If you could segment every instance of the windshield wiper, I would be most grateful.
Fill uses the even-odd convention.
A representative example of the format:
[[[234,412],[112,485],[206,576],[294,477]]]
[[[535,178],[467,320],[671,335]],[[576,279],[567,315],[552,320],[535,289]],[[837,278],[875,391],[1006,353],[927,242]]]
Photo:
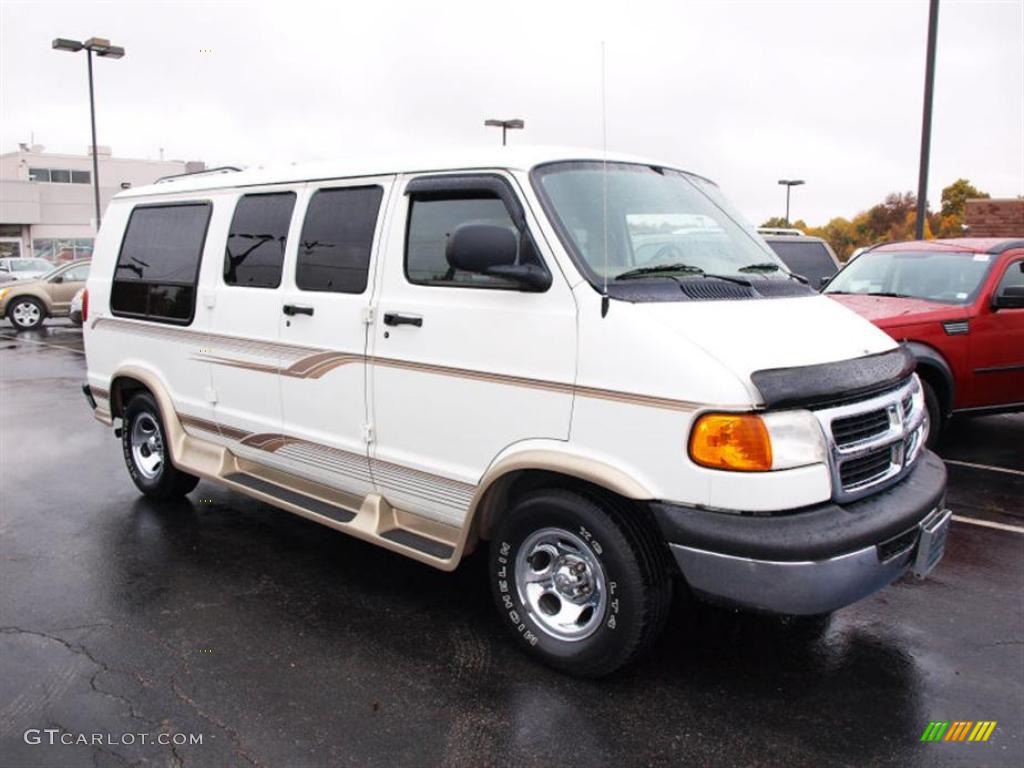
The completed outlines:
[[[738,269],[739,272],[754,272],[758,273],[767,272],[776,272],[781,271],[788,277],[796,280],[804,284],[809,284],[808,280],[802,276],[787,270],[783,270],[778,264],[771,262],[761,262],[747,265]]]
[[[657,265],[629,270],[615,277],[615,281],[635,279],[665,273],[664,278],[676,280],[672,273],[682,273],[695,275],[705,278],[717,279],[734,283],[747,287],[752,287],[751,283],[743,277],[707,273],[699,267],[683,263],[674,263],[670,264]]]
[[[865,292],[863,295],[886,297],[905,298],[913,298],[906,294],[899,293],[893,292]]]
[[[684,273],[704,275],[704,270],[700,268],[686,263],[677,262],[637,268],[626,271],[616,276],[614,280],[632,279],[660,273],[682,272]]]
[[[742,277],[731,275],[727,275],[708,273],[703,273],[702,277],[711,278],[734,283],[746,287],[754,287],[748,280]]]

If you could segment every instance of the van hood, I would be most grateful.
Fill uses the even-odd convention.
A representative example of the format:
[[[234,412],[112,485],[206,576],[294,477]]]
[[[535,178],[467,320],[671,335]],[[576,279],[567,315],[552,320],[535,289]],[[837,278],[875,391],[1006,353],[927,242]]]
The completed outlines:
[[[857,358],[890,350],[898,346],[887,334],[837,302],[819,295],[805,297],[736,301],[712,301],[677,303],[659,302],[637,304],[633,307],[670,331],[702,349],[748,385],[752,373],[759,370],[804,366]]]

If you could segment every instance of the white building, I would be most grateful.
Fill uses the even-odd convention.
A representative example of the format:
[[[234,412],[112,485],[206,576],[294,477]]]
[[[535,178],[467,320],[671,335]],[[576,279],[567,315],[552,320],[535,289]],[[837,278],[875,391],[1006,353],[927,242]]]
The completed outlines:
[[[91,147],[86,155],[46,153],[43,146],[20,144],[18,151],[0,154],[0,256],[35,256],[57,261],[90,255],[95,234],[95,214]],[[192,161],[156,161],[113,157],[109,147],[99,146],[98,154],[101,211],[105,209],[111,197],[123,189],[152,183],[160,177],[202,170],[205,163]]]

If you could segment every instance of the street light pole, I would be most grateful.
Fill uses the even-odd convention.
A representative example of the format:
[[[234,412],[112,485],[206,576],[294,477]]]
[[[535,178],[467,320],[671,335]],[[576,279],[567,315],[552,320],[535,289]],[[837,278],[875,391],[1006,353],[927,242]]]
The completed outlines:
[[[93,53],[100,57],[118,59],[124,57],[124,48],[111,45],[110,41],[102,38],[93,37],[83,42],[69,39],[57,38],[52,41],[52,49],[70,52],[86,51],[89,93],[91,133],[94,199],[96,227],[98,233],[101,221],[101,213],[98,168],[98,153],[95,108],[92,57]]]
[[[496,119],[487,119],[484,124],[488,127],[500,127],[502,130],[502,146],[505,146],[507,142],[507,131],[510,129],[523,129],[526,123],[521,119],[500,120]]]
[[[92,59],[92,51],[86,49],[89,92],[92,149],[93,183],[96,229],[97,233],[100,226],[101,215],[98,170],[98,154],[95,109],[93,76]]]
[[[939,0],[930,0],[926,61],[926,68],[919,175],[916,218],[915,239],[920,240],[924,239],[924,231],[927,201],[927,188],[929,164],[933,97]]]
[[[806,182],[803,180],[794,180],[780,179],[777,184],[786,186],[786,212],[785,217],[786,225],[789,226],[790,220],[790,192],[792,187],[802,185]]]

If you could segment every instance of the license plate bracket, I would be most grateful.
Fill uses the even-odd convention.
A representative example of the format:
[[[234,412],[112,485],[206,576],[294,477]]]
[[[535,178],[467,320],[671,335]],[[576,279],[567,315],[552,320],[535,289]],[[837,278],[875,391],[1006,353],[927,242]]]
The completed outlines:
[[[913,564],[911,570],[915,577],[922,579],[928,576],[942,558],[944,552],[952,511],[948,509],[939,509],[920,523],[921,532]]]

